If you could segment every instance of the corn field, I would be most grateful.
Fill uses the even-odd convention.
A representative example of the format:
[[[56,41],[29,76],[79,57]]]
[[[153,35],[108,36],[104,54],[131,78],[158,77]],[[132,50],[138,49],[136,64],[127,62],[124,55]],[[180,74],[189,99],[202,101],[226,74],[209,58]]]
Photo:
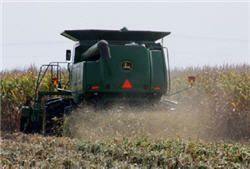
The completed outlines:
[[[188,110],[196,112],[200,114],[208,114],[207,118],[210,118],[207,132],[211,132],[210,136],[232,139],[245,139],[250,137],[250,65],[226,65],[222,66],[212,67],[207,66],[196,68],[176,69],[172,70],[172,91],[174,92],[181,88],[187,87],[187,75],[196,75],[196,83],[193,89],[187,91],[170,97],[170,98],[178,101],[180,106],[180,111],[186,111]],[[17,70],[1,72],[1,130],[18,131],[20,114],[19,109],[24,102],[27,95],[34,99],[34,91],[36,80],[38,73],[37,69],[34,67],[30,67],[29,69],[22,71]],[[47,90],[49,86],[49,78],[45,77],[44,83],[42,85],[43,90]],[[66,69],[64,72],[64,81],[66,81]]]
[[[27,97],[29,97],[33,99],[34,102],[35,93],[36,81],[38,77],[38,70],[36,67],[32,66],[26,70],[22,71],[18,70],[8,71],[4,71],[0,73],[1,77],[1,89],[0,87],[1,95],[1,130],[14,131],[19,131],[20,123],[19,125],[20,119],[20,113],[19,111],[21,107],[25,102]],[[48,91],[52,82],[50,81],[50,77],[46,76],[45,75],[43,82],[40,87],[41,90]],[[68,79],[69,78],[65,77],[69,75],[66,72],[68,71],[64,70],[62,75],[64,79],[63,81],[65,84]]]
[[[224,66],[195,68],[177,69],[172,70],[172,94],[188,85],[187,76],[196,75],[195,85],[190,89],[172,96],[163,96],[171,100],[175,100],[179,103],[175,110],[166,110],[156,113],[149,109],[147,113],[127,112],[119,112],[126,109],[121,108],[118,113],[88,113],[77,112],[76,125],[72,128],[77,133],[68,137],[45,137],[37,134],[29,135],[13,132],[19,130],[20,113],[19,109],[25,101],[26,95],[33,98],[38,71],[34,66],[22,71],[18,70],[1,72],[1,131],[0,164],[1,168],[120,168],[242,168],[250,168],[250,149],[249,145],[250,135],[250,65],[225,65]],[[49,87],[49,77],[45,77],[45,82],[41,87],[46,91]],[[65,130],[70,130],[72,126],[66,126]],[[66,70],[63,77],[67,79]],[[70,122],[70,116],[65,122]]]
[[[207,125],[209,125],[210,130],[208,130],[214,137],[231,138],[229,139],[250,138],[250,65],[245,65],[237,66],[223,65],[225,66],[215,67],[191,68],[183,70],[175,70],[173,74],[175,81],[173,81],[173,87],[177,88],[183,85],[182,81],[184,81],[185,75],[190,74],[196,74],[197,82],[194,90],[190,90],[183,95],[180,95],[174,97],[185,105],[182,106],[185,108],[189,108],[202,114],[208,114],[208,117],[211,123]]]

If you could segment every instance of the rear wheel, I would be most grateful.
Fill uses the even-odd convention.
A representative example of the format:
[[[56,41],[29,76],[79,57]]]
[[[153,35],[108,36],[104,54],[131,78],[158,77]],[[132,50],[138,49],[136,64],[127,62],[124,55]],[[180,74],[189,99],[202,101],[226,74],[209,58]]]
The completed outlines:
[[[59,98],[55,99],[51,99],[45,102],[45,111],[43,123],[43,129],[44,134],[51,135],[55,135],[60,136],[63,134],[63,130],[64,116],[70,112],[73,108],[74,104],[73,100],[69,98],[65,98],[61,99],[62,98]]]

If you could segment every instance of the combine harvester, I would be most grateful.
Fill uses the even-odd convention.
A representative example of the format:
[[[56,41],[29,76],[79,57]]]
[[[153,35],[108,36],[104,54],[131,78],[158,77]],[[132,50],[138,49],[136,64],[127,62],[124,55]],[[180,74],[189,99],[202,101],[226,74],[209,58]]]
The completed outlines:
[[[35,94],[35,98],[28,98],[21,110],[21,131],[26,132],[38,132],[46,134],[54,134],[58,133],[56,119],[62,119],[66,113],[70,112],[78,105],[82,103],[104,104],[119,100],[124,100],[133,103],[139,101],[149,103],[156,103],[160,101],[162,96],[170,94],[170,75],[169,60],[167,48],[156,42],[162,39],[171,33],[169,32],[141,31],[130,31],[125,28],[118,30],[67,30],[60,34],[70,39],[77,42],[73,50],[73,57],[71,60],[71,51],[66,49],[66,62],[52,62],[46,65],[41,66],[36,85]],[[62,82],[62,71],[63,64],[68,66],[70,90],[64,90]],[[49,91],[44,91],[40,89],[41,84],[45,76],[49,75],[51,78],[51,85]],[[196,80],[193,76],[188,79],[192,83]],[[32,104],[31,100],[34,100]]]

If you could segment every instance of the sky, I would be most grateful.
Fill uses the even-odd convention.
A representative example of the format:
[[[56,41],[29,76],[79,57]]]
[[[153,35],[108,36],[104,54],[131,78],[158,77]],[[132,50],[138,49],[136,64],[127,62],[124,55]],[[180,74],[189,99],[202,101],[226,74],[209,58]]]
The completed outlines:
[[[236,64],[250,64],[250,35],[249,31],[250,15],[250,2],[233,2],[229,3],[223,2],[138,2],[63,2],[16,2],[2,1],[0,11],[1,25],[0,29],[1,45],[0,47],[1,55],[0,65],[2,70],[16,68],[21,69],[26,68],[32,65],[40,66],[51,61],[65,61],[65,49],[73,49],[74,42],[60,35],[64,30],[75,29],[111,29],[118,30],[125,26],[130,30],[168,31],[172,33],[164,39],[164,45],[168,47],[170,56],[170,63],[171,67],[181,67],[211,65]]]

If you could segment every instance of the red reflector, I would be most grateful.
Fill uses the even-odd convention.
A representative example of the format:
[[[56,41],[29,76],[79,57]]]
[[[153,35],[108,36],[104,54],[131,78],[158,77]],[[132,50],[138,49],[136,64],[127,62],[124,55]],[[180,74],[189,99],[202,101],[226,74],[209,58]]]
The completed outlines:
[[[99,90],[99,86],[97,85],[92,85],[91,84],[90,89],[95,90]]]
[[[122,89],[131,89],[132,87],[132,85],[130,81],[129,80],[125,80],[123,84],[122,85]]]
[[[160,86],[156,86],[155,85],[154,90],[160,90],[161,89]]]

